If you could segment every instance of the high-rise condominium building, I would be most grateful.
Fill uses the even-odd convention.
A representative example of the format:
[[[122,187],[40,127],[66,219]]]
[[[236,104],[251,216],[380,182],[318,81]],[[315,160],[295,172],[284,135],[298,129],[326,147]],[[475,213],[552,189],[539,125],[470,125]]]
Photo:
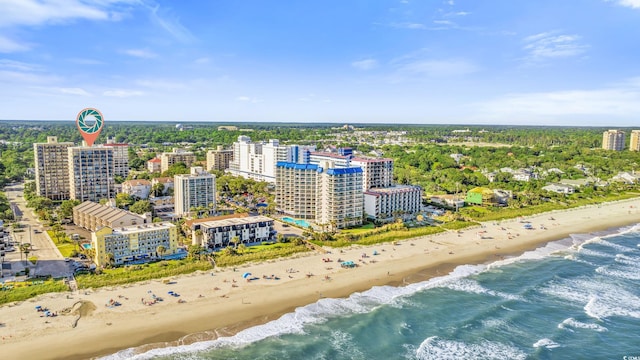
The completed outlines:
[[[338,168],[331,162],[326,161],[319,164],[299,164],[287,162],[278,162],[276,168],[276,201],[280,210],[291,216],[298,218],[313,219],[317,226],[327,229],[354,226],[362,224],[363,210],[362,169],[358,167],[346,167]]]
[[[68,174],[70,190],[70,198],[80,200],[81,202],[88,201],[98,202],[102,199],[107,199],[115,197],[114,166],[113,148],[101,146],[68,147]]]
[[[369,218],[381,220],[391,220],[395,217],[415,214],[421,210],[422,200],[422,191],[419,186],[405,185],[396,185],[391,187],[379,188],[372,188],[364,193],[364,210]]]
[[[608,130],[603,133],[603,141],[602,148],[606,150],[611,150],[620,151],[624,149],[625,145],[625,135],[624,131],[618,130]]]
[[[68,148],[73,146],[74,144],[70,142],[58,142],[56,136],[49,136],[46,143],[34,143],[34,154],[35,172],[36,188],[37,194],[55,201],[68,200],[70,197],[68,156]]]
[[[174,190],[175,214],[178,216],[190,215],[192,208],[199,208],[203,207],[207,209],[211,212],[215,211],[216,201],[216,191],[215,176],[203,170],[203,167],[192,167],[190,175],[174,175]]]
[[[393,169],[394,163],[393,159],[384,158],[353,157],[350,155],[342,155],[324,152],[312,152],[310,155],[310,163],[317,164],[323,161],[332,161],[337,168],[346,167],[361,167],[363,172],[363,192],[373,188],[379,188],[388,187],[393,185]]]
[[[115,143],[111,137],[104,146],[113,148],[114,166],[114,174],[125,178],[128,176],[129,170],[129,156],[128,152],[129,148],[128,144],[120,143]]]
[[[631,131],[630,140],[630,150],[633,151],[640,151],[640,130],[633,130]]]
[[[207,170],[216,170],[223,171],[229,168],[229,165],[233,158],[233,149],[225,150],[222,146],[218,146],[216,150],[209,150],[207,153]]]
[[[168,170],[171,165],[182,162],[188,167],[192,166],[196,162],[196,157],[192,152],[186,151],[182,149],[178,149],[174,148],[171,153],[163,153],[160,155],[161,165],[161,172],[164,172]]]
[[[238,141],[233,144],[233,159],[229,165],[229,172],[235,175],[260,181],[275,182],[276,163],[280,161],[296,163],[303,159],[310,149],[316,149],[312,146],[284,145],[280,145],[279,140],[272,139],[267,142],[252,142],[250,138],[246,136],[239,136]]]

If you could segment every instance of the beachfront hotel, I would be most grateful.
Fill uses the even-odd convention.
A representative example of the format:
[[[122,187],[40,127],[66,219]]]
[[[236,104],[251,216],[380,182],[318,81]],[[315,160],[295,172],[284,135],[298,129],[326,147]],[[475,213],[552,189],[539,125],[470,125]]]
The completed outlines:
[[[630,136],[630,148],[629,146],[630,151],[640,151],[640,130],[632,130]]]
[[[207,208],[211,212],[215,211],[216,201],[216,191],[215,176],[207,172],[201,167],[192,167],[189,175],[182,174],[174,176],[174,189],[175,215],[178,216],[190,215],[192,208]]]
[[[178,248],[178,238],[176,226],[169,222],[156,223],[119,227],[104,226],[92,232],[92,246],[95,250],[95,256],[94,261],[99,266],[107,266],[110,262],[112,256],[114,265],[120,265],[130,261],[144,260],[161,257],[165,255],[174,254]],[[164,252],[159,252],[160,246],[164,247]]]
[[[195,245],[200,245],[206,248],[211,249],[221,248],[229,246],[236,237],[237,243],[232,245],[245,244],[249,244],[275,240],[274,220],[268,217],[262,216],[228,216],[221,219],[203,219],[203,221],[193,221],[190,226],[192,237],[192,243]]]
[[[364,192],[364,210],[368,217],[372,219],[384,221],[392,220],[395,216],[403,216],[416,214],[421,210],[422,200],[422,190],[419,186],[405,185],[396,185],[391,187],[379,188],[374,188]]]
[[[93,201],[97,202],[103,199],[114,198],[116,191],[114,180],[114,165],[113,148],[101,146],[79,146],[79,147],[68,147],[68,173],[70,193],[70,199],[80,200],[81,202],[88,201]]]
[[[265,181],[273,183],[276,181],[275,177],[276,165],[279,161],[296,163],[301,162],[308,158],[308,152],[315,150],[315,146],[284,145],[280,145],[279,140],[275,139],[271,139],[267,142],[252,142],[248,136],[239,136],[238,141],[233,144],[233,159],[229,164],[229,172],[234,175],[259,181]]]
[[[216,150],[209,150],[207,153],[207,166],[206,168],[208,171],[215,170],[223,171],[229,168],[229,166],[233,158],[233,150],[229,149],[225,150],[223,146],[219,145]]]
[[[75,145],[71,142],[58,142],[56,136],[47,136],[47,143],[33,143],[34,152],[35,174],[36,191],[39,196],[46,197],[54,201],[68,200],[70,196],[69,177],[69,161],[68,148]]]
[[[279,210],[292,217],[308,219],[313,219],[318,226],[338,229],[362,224],[363,210],[362,169],[358,167],[347,167],[337,168],[333,162],[325,161],[318,164],[299,164],[287,162],[278,162],[276,168],[276,200]]]
[[[607,150],[622,151],[625,146],[625,132],[620,130],[608,130],[603,133],[602,149]]]
[[[192,166],[196,161],[196,155],[192,152],[181,149],[174,148],[171,152],[165,152],[160,155],[161,164],[160,171],[164,172],[168,170],[170,166],[179,163],[184,163],[188,167]]]

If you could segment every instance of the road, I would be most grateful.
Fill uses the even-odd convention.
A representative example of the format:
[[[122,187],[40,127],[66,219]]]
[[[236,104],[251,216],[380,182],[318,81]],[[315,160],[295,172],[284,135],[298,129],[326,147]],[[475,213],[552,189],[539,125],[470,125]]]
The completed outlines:
[[[38,260],[35,267],[31,266],[32,275],[51,275],[54,277],[66,276],[72,273],[70,264],[66,262],[52,241],[46,233],[43,226],[35,217],[32,213],[31,209],[27,209],[23,194],[23,183],[5,187],[5,192],[12,208],[16,213],[21,214],[20,223],[24,232],[15,232],[12,240],[23,243],[32,243],[32,249],[28,257],[36,256]],[[16,251],[8,254],[5,258],[5,262],[10,261],[12,266],[12,274],[24,268],[24,261],[20,263],[20,252],[17,248]]]

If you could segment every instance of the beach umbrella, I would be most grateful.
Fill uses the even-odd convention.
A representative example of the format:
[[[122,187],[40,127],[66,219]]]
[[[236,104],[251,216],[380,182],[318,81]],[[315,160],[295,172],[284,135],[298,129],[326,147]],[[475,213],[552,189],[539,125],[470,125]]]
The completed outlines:
[[[245,273],[241,276],[246,279],[247,277],[251,276],[251,273],[247,272],[248,273]]]
[[[34,309],[38,310],[42,308],[40,305],[38,305],[34,307],[36,308]]]

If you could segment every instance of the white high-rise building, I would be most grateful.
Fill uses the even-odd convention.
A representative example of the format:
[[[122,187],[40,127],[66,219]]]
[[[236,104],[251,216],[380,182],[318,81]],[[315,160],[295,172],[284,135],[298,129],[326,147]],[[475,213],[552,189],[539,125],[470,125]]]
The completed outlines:
[[[320,164],[299,164],[288,162],[278,162],[276,169],[276,201],[280,210],[289,215],[298,218],[313,219],[317,226],[326,229],[337,229],[362,224],[363,210],[362,169],[358,167],[350,167],[336,168],[332,162],[326,161]]]
[[[318,164],[324,161],[332,161],[337,168],[350,167],[361,167],[363,172],[363,192],[373,188],[380,188],[393,186],[393,169],[394,163],[393,159],[385,158],[373,158],[345,156],[326,152],[312,152],[310,155],[310,162],[314,164]]]
[[[81,202],[88,201],[98,202],[102,199],[107,199],[115,197],[114,168],[114,163],[113,148],[101,146],[68,147],[68,174],[70,190],[70,199],[80,200]]]
[[[174,175],[174,190],[175,212],[176,216],[181,216],[190,215],[192,208],[196,208],[203,207],[208,209],[210,213],[215,212],[216,200],[216,191],[215,176],[207,172],[201,167],[192,167],[190,175]]]
[[[58,142],[56,136],[47,136],[47,143],[34,143],[34,154],[35,172],[36,188],[37,194],[55,201],[68,200],[70,197],[68,155],[68,148],[74,145],[72,142]]]
[[[259,181],[275,182],[276,163],[280,161],[289,162],[299,162],[300,157],[304,158],[304,154],[309,152],[308,149],[314,149],[314,147],[301,147],[297,145],[280,145],[278,140],[272,139],[267,142],[252,142],[250,138],[246,136],[239,136],[238,141],[233,144],[233,159],[229,165],[229,170],[231,174]]]
[[[602,148],[606,150],[622,151],[625,146],[625,132],[620,130],[608,130],[603,133],[603,141]]]
[[[422,191],[419,186],[405,185],[395,185],[395,186],[383,188],[374,188],[369,190],[364,193],[364,210],[369,218],[380,220],[391,220],[395,217],[401,217],[414,214],[421,210],[422,200]]]

